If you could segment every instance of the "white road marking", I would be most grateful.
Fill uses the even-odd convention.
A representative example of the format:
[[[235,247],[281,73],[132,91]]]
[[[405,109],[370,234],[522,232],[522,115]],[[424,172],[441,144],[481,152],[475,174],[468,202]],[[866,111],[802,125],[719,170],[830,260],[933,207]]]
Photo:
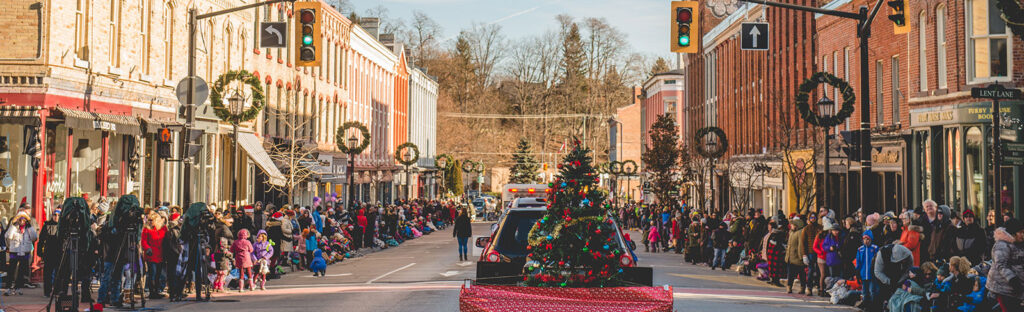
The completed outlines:
[[[446,271],[448,272],[438,273],[441,275],[445,277],[450,277],[458,274],[460,272],[458,271]]]
[[[336,274],[326,275],[323,277],[330,277],[347,276],[352,275],[352,273],[342,273],[340,274]],[[316,276],[313,276],[307,275],[303,277],[311,278]]]
[[[470,261],[465,261],[463,262],[457,262],[456,264],[459,266],[464,266],[462,267],[473,265],[474,263]]]
[[[366,284],[370,284],[389,275],[410,267],[416,264],[417,263],[411,263],[407,265],[391,271],[377,277],[366,282]]]

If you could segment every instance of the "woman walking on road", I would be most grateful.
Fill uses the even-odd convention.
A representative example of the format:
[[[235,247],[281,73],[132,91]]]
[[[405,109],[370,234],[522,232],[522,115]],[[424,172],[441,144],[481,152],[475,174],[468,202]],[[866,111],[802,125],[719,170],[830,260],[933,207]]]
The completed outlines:
[[[460,261],[468,261],[468,248],[467,244],[469,239],[472,235],[472,230],[467,211],[464,207],[460,212],[459,216],[455,219],[455,226],[453,232],[453,236],[457,238],[459,246],[458,248]]]

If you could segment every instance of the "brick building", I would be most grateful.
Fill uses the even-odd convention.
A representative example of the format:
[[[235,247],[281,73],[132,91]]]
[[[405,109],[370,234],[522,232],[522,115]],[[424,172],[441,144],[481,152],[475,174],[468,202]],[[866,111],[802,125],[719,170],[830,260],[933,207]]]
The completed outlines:
[[[33,206],[36,217],[44,217],[44,207],[53,207],[66,197],[87,194],[92,198],[136,193],[145,204],[180,203],[181,165],[156,157],[156,130],[164,128],[174,129],[173,140],[177,143],[181,124],[174,87],[187,73],[187,9],[184,3],[172,1],[120,1],[80,0],[42,4],[16,0],[0,11],[0,27],[13,30],[0,35],[9,45],[0,52],[0,130],[11,152],[0,152],[0,159],[9,159],[0,165],[16,182],[0,188],[0,214],[10,214],[13,205],[23,197]],[[344,197],[339,166],[347,160],[337,149],[334,132],[344,121],[360,121],[371,129],[373,145],[357,159],[358,189],[364,199],[389,200],[393,195],[388,181],[397,173],[393,155],[396,140],[405,140],[405,132],[395,139],[394,122],[408,122],[407,109],[408,88],[395,88],[395,83],[408,85],[408,76],[401,75],[400,54],[380,42],[374,22],[360,27],[323,3],[322,66],[298,68],[292,64],[294,41],[286,48],[258,49],[258,28],[261,21],[289,21],[289,33],[293,33],[291,4],[276,4],[201,20],[197,32],[196,74],[211,84],[227,70],[246,69],[259,77],[266,101],[265,108],[255,121],[241,123],[237,156],[231,126],[216,118],[207,100],[198,107],[196,127],[205,131],[191,186],[194,201],[224,203],[236,189],[242,202],[273,201],[282,204],[279,190],[287,177],[280,171],[295,170],[274,163],[266,149],[293,141],[302,141],[328,169],[300,182],[298,202],[308,204],[313,196],[335,191]],[[220,0],[192,2],[201,14],[237,5]],[[38,170],[31,167],[32,157],[21,152],[36,140],[41,143]],[[232,190],[232,159],[239,158],[238,188]]]
[[[633,93],[633,104],[618,108],[615,114],[609,122],[609,140],[611,148],[609,152],[609,161],[632,161],[639,165],[638,172],[642,171],[643,164],[641,158],[644,147],[642,141],[648,137],[649,124],[643,124],[642,120],[646,119],[648,115],[642,112],[643,108],[648,99],[641,100],[643,89],[636,87]],[[641,200],[643,194],[641,190],[642,183],[638,176],[633,177],[619,177],[614,195],[627,200]],[[604,179],[608,181],[612,179]]]

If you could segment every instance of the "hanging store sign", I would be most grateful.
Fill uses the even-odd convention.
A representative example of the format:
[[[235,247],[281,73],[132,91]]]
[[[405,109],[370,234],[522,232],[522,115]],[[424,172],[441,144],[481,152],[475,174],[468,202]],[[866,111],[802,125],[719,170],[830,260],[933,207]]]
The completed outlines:
[[[938,107],[934,107],[918,109],[912,109],[910,113],[911,117],[911,127],[921,127],[956,124],[990,123],[992,119],[992,108],[991,102],[976,102]],[[1013,117],[1020,117],[1024,116],[1024,101],[1001,101],[1000,113]]]
[[[95,130],[99,130],[112,131],[112,132],[116,131],[116,124],[110,122],[97,120],[93,120],[93,127]]]

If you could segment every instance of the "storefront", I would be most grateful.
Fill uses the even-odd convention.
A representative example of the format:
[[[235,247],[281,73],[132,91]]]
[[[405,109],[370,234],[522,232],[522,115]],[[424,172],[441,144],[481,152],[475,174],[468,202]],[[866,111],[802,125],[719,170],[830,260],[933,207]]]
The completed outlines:
[[[906,195],[905,169],[906,161],[904,156],[905,145],[899,135],[882,136],[872,136],[872,171],[874,183],[869,184],[874,187],[872,191],[879,196],[877,200],[869,204],[874,206],[871,210],[879,213],[892,212],[897,214],[909,207]]]
[[[911,127],[913,131],[911,142],[911,202],[919,206],[923,200],[932,199],[941,204],[945,204],[958,211],[969,209],[980,215],[986,214],[991,208],[992,181],[990,168],[991,164],[991,128],[992,111],[990,102],[972,102],[959,104],[911,110]],[[1023,160],[1011,157],[1001,165],[1002,181],[998,184],[1001,190],[1000,207],[1011,210],[1019,217],[1021,210],[1022,185],[1014,182],[1021,179]],[[1024,150],[1024,140],[1021,136],[1022,101],[1001,102],[1000,112],[1005,115],[1004,120],[1008,122],[1000,133],[1005,151],[1012,152],[1014,148]]]
[[[774,161],[776,162],[765,162],[769,169],[762,177],[762,182],[761,199],[763,212],[766,217],[770,217],[775,215],[777,210],[783,209],[785,202],[784,190],[785,180],[782,162]]]

